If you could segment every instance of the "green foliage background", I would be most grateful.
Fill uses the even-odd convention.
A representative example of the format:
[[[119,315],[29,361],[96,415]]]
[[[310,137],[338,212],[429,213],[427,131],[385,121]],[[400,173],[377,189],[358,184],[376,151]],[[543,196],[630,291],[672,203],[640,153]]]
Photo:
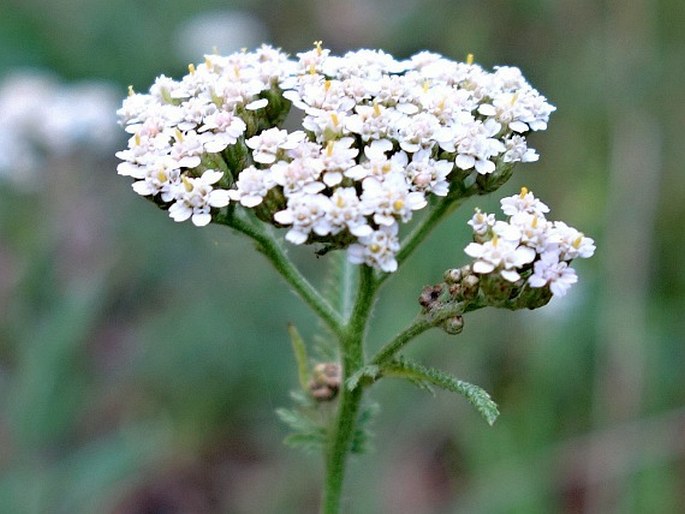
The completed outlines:
[[[455,338],[433,331],[415,343],[409,353],[488,389],[502,409],[500,420],[490,429],[463,399],[441,393],[433,398],[401,382],[383,381],[371,394],[383,406],[375,422],[375,452],[353,459],[347,484],[348,512],[410,514],[475,513],[685,513],[685,290],[683,220],[685,216],[682,131],[685,120],[685,3],[678,0],[597,1],[587,0],[373,0],[264,1],[0,0],[0,78],[20,65],[52,69],[66,80],[98,78],[117,82],[124,97],[128,83],[143,91],[159,73],[180,77],[187,68],[174,51],[179,24],[193,14],[219,8],[248,10],[267,24],[272,43],[294,54],[319,39],[336,52],[367,45],[403,57],[426,48],[460,60],[471,51],[482,65],[513,64],[557,107],[548,131],[533,138],[542,160],[519,168],[502,191],[464,207],[434,233],[429,242],[387,286],[374,318],[373,340],[380,343],[414,317],[421,286],[439,281],[443,269],[463,264],[470,208],[495,209],[498,199],[526,185],[552,207],[551,217],[581,228],[599,243],[596,257],[578,264],[580,283],[571,295],[538,312],[485,312],[468,314],[464,333]],[[225,229],[177,224],[130,191],[129,181],[116,175],[114,157],[91,161],[75,156],[53,160],[42,175],[44,184],[31,194],[0,184],[0,513],[223,513],[316,513],[322,468],[318,458],[302,455],[280,444],[287,431],[273,411],[289,404],[288,390],[297,386],[297,375],[285,327],[292,321],[310,342],[317,324],[248,242]],[[320,282],[326,258],[316,260],[308,249],[291,253]]]

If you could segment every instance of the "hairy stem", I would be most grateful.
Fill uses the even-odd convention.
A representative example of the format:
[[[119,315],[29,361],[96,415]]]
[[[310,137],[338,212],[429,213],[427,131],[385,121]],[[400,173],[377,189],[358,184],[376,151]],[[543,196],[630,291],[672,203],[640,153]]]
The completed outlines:
[[[354,434],[364,388],[356,388],[351,391],[343,386],[340,391],[339,408],[335,425],[331,433],[326,461],[326,472],[322,510],[322,514],[339,514],[340,506],[346,461]],[[352,311],[340,341],[340,346],[343,368],[343,384],[358,370],[364,365],[363,343],[367,324],[378,285],[373,276],[373,271],[370,267],[362,266],[358,286],[357,294]]]
[[[422,333],[451,317],[464,313],[464,305],[461,303],[451,303],[435,312],[423,313],[419,314],[410,325],[382,347],[370,361],[371,364],[380,365],[390,360],[410,341]]]
[[[253,224],[238,213],[222,222],[253,239],[257,244],[257,248],[271,263],[309,307],[320,317],[332,332],[340,337],[343,333],[343,321],[340,315],[321,295],[300,271],[294,265],[279,242],[268,232],[263,227]]]

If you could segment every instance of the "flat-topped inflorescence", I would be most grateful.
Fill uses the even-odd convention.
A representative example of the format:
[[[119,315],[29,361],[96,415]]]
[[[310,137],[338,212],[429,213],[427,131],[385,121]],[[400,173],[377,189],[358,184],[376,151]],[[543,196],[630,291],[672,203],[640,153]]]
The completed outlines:
[[[431,196],[447,198],[453,190],[464,192],[472,183],[487,183],[502,170],[503,180],[492,181],[481,190],[487,192],[508,178],[513,163],[536,161],[539,155],[527,145],[526,133],[545,129],[553,107],[528,83],[516,67],[498,67],[489,72],[471,61],[455,62],[425,51],[401,61],[382,51],[361,50],[336,57],[316,43],[315,48],[291,58],[270,46],[226,56],[210,55],[179,81],[161,75],[146,94],[131,93],[117,113],[130,136],[127,150],[119,151],[118,173],[134,178],[133,190],[158,202],[176,222],[190,219],[197,227],[210,223],[220,211],[229,215],[234,208],[254,209],[260,219],[288,229],[285,238],[293,244],[319,243],[330,248],[347,248],[349,260],[389,272],[397,268],[396,255],[400,247],[398,227],[427,205]],[[303,116],[301,131],[282,128],[291,106]]]

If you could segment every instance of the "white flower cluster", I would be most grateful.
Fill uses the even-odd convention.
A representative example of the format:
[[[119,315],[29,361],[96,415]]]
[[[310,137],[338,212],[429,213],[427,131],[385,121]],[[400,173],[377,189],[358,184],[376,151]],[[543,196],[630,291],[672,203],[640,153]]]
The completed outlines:
[[[397,268],[398,227],[426,205],[428,195],[447,196],[452,182],[468,177],[493,174],[499,166],[538,160],[537,152],[527,146],[525,133],[545,129],[553,106],[526,82],[518,68],[500,66],[490,73],[470,61],[457,63],[425,51],[401,62],[383,51],[362,50],[335,57],[319,44],[293,59],[268,46],[226,57],[211,55],[178,82],[161,75],[147,94],[131,94],[118,112],[130,136],[128,149],[118,152],[120,174],[134,177],[133,190],[169,207],[170,216],[179,222],[190,217],[197,226],[211,222],[211,209],[225,207],[230,201],[259,211],[276,225],[288,227],[286,239],[295,245],[316,242],[348,248],[348,260],[391,272]],[[288,131],[280,127],[290,104],[303,113],[302,130]],[[211,170],[211,180],[203,178]]]
[[[549,208],[524,187],[519,194],[501,200],[502,211],[509,216],[508,221],[496,221],[494,214],[486,214],[477,209],[474,215],[468,223],[473,229],[475,242],[469,244],[465,249],[466,254],[475,259],[472,268],[475,273],[486,274],[496,272],[507,281],[514,282],[520,280],[523,273],[527,275],[526,281],[531,287],[538,288],[548,285],[554,295],[563,296],[577,280],[576,271],[569,266],[574,258],[587,258],[593,256],[595,249],[594,241],[575,229],[560,221],[548,221],[545,216]]]

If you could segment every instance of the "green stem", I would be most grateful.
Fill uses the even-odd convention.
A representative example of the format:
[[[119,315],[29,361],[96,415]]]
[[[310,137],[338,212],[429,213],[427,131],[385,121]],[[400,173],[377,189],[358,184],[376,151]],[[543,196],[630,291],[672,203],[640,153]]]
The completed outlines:
[[[298,270],[287,256],[285,251],[279,242],[261,227],[240,216],[236,211],[233,216],[220,221],[253,239],[257,244],[257,249],[265,256],[312,310],[323,320],[333,333],[339,336],[343,335],[343,319],[330,305],[311,284],[303,274]]]
[[[322,510],[322,514],[339,514],[340,504],[346,462],[351,446],[363,393],[363,388],[359,387],[350,392],[344,385],[340,389],[339,407],[336,423],[331,434],[326,461],[326,472]],[[361,267],[358,289],[353,309],[343,334],[340,347],[342,355],[343,373],[342,385],[364,364],[363,345],[366,327],[378,285],[373,276],[373,269],[367,266]]]
[[[370,363],[376,365],[380,365],[390,360],[410,341],[419,335],[443,321],[453,316],[459,315],[464,312],[464,305],[461,303],[452,303],[433,313],[423,313],[417,316],[411,324],[391,340],[383,346],[371,360]]]

